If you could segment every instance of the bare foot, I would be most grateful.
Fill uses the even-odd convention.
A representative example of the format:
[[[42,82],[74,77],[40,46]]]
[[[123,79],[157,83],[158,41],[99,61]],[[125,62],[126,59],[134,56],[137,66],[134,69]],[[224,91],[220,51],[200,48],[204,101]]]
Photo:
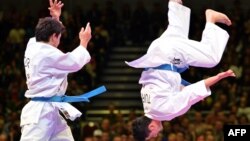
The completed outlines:
[[[223,79],[223,78],[231,76],[234,77],[236,76],[234,72],[230,69],[224,72],[222,72],[216,75],[220,78]]]
[[[211,9],[207,9],[205,13],[206,14],[206,18],[207,22],[209,22],[216,23],[216,22],[225,24],[229,26],[232,24],[230,19],[224,14],[213,10]]]
[[[169,0],[171,1],[179,3],[179,4],[183,4],[182,1],[183,0]]]

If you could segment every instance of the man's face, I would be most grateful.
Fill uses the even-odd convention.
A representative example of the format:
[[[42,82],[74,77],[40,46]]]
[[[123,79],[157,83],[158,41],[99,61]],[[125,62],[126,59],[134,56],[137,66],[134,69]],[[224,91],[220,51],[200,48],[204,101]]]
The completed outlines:
[[[148,127],[150,131],[149,136],[145,139],[148,140],[149,140],[149,139],[157,137],[159,133],[163,130],[163,127],[161,121],[155,121],[153,120],[149,125],[149,127]]]

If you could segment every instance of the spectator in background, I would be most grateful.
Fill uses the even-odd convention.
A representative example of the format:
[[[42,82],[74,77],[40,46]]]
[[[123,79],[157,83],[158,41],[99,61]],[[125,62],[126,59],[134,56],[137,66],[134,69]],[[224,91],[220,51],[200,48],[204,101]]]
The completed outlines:
[[[14,49],[14,51],[18,51],[22,50],[22,46],[19,45],[23,45],[24,41],[25,35],[26,34],[24,28],[22,27],[21,26],[19,22],[16,22],[15,25],[15,27],[10,30],[9,34],[7,39],[10,44]]]
[[[242,116],[242,115],[246,116],[247,119],[250,120],[250,106],[248,105],[247,104],[249,98],[247,96],[249,95],[244,96],[244,95],[240,97],[239,105],[237,113],[237,116]]]

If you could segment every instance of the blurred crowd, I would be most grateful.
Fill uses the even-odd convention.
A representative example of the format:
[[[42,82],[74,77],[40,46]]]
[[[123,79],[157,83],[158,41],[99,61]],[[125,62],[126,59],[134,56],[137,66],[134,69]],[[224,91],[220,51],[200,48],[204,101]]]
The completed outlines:
[[[191,68],[183,74],[183,77],[191,82],[195,82],[202,79],[215,74],[222,70],[233,69],[238,77],[235,78],[229,78],[222,81],[217,85],[212,88],[212,95],[192,107],[190,112],[169,122],[164,122],[164,129],[161,135],[151,141],[223,141],[223,124],[249,124],[250,116],[250,99],[249,95],[250,89],[250,12],[243,12],[240,7],[240,3],[236,1],[231,10],[219,5],[216,10],[226,13],[231,19],[234,24],[230,27],[221,27],[226,29],[230,35],[229,42],[220,64],[213,69]],[[110,50],[117,46],[129,46],[134,45],[147,47],[148,43],[160,35],[168,24],[166,11],[166,7],[162,7],[162,4],[158,3],[153,4],[151,9],[146,9],[142,0],[132,8],[130,4],[124,3],[119,10],[115,9],[112,1],[107,1],[106,5],[101,8],[98,4],[93,2],[92,6],[88,9],[75,8],[73,12],[63,11],[61,19],[66,28],[66,32],[63,34],[59,48],[64,52],[71,51],[79,44],[78,35],[81,27],[90,21],[92,30],[92,38],[89,44],[88,49],[92,57],[91,62],[85,66],[82,70],[74,74],[69,74],[69,86],[66,94],[73,95],[82,93],[95,87],[98,83],[102,73],[102,69],[105,65],[106,61],[110,55]],[[42,9],[33,15],[27,10],[19,11],[14,8],[12,8],[7,11],[0,10],[0,118],[0,141],[18,141],[20,136],[20,128],[19,126],[21,109],[28,100],[24,96],[26,88],[26,82],[23,64],[24,51],[29,38],[34,36],[34,32],[35,26],[39,18],[49,15],[47,8]],[[137,116],[132,112],[126,120],[120,112],[114,113],[110,109],[111,113],[100,122],[85,121],[84,119],[79,119],[75,122],[69,122],[76,141],[132,141],[131,130],[131,121]],[[193,12],[191,19],[190,38],[199,41],[205,24],[204,14],[205,8],[200,11]]]

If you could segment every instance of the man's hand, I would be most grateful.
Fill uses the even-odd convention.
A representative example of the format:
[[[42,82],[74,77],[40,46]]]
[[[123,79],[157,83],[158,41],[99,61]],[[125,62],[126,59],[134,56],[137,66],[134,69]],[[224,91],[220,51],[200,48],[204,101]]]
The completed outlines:
[[[54,3],[53,0],[49,0],[50,7],[48,8],[50,12],[50,15],[54,18],[55,18],[59,21],[61,20],[59,19],[61,14],[61,9],[63,6],[64,5],[61,1],[57,2],[57,0],[54,0]]]
[[[81,45],[86,48],[87,48],[88,43],[90,40],[92,36],[91,33],[91,28],[89,23],[88,22],[86,26],[84,30],[84,27],[82,27],[80,33],[79,32],[80,45]]]
[[[221,79],[228,77],[232,76],[230,77],[236,77],[235,73],[230,69],[229,70],[222,72],[218,73],[217,76]]]

